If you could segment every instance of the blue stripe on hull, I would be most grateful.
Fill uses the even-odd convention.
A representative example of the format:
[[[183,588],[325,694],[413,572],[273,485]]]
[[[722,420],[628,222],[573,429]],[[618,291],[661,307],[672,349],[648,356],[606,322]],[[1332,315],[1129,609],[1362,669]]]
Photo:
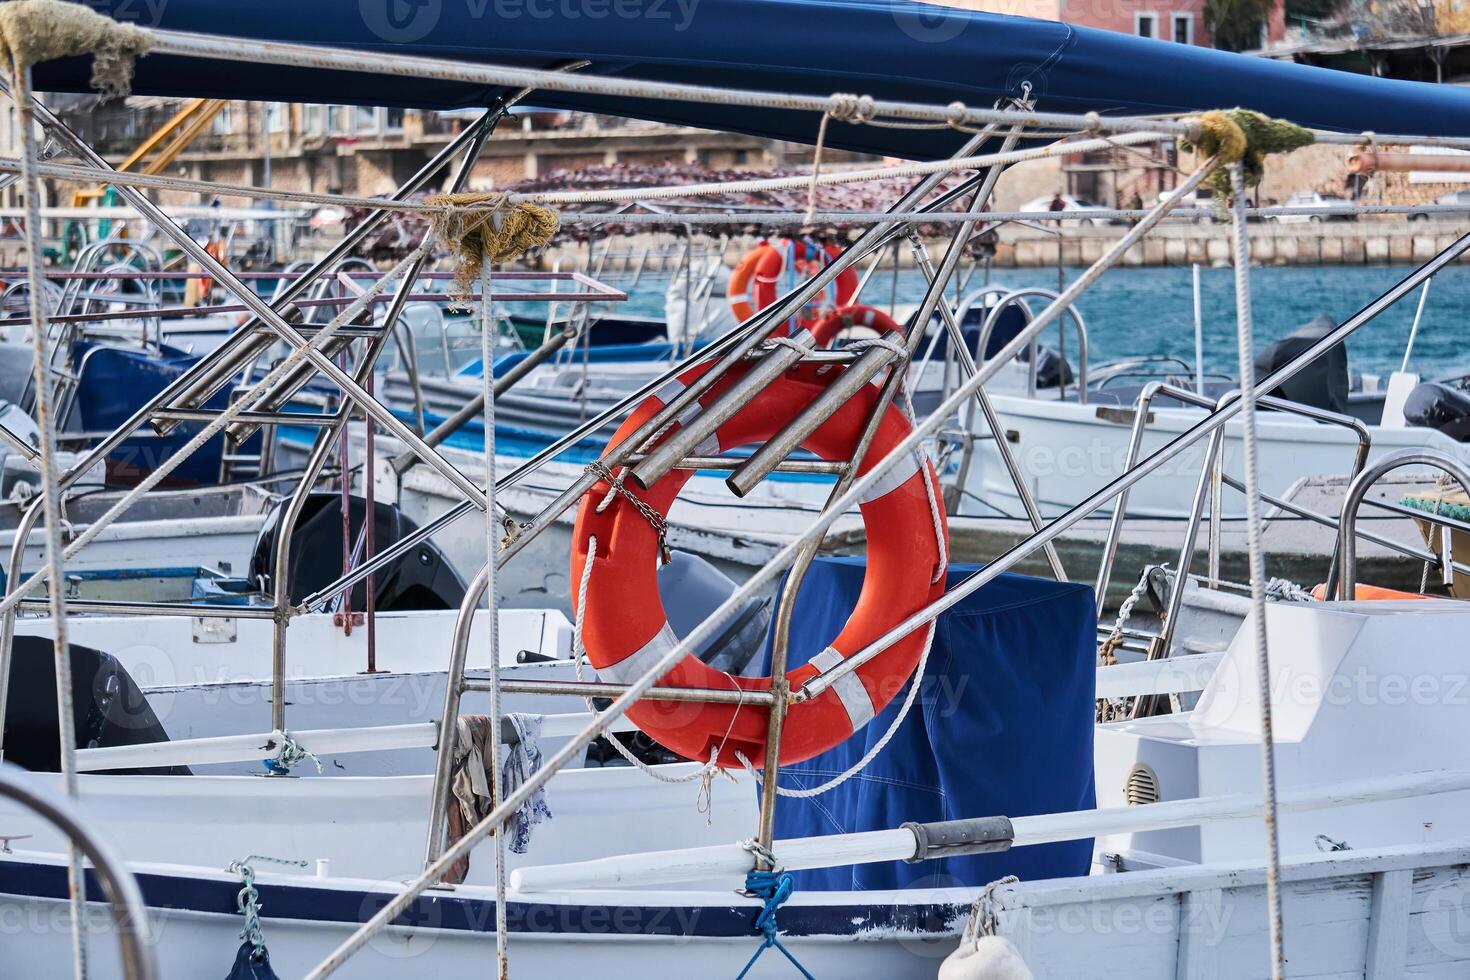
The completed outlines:
[[[753,903],[737,906],[622,906],[512,902],[506,908],[509,932],[522,934],[651,935],[690,938],[737,938],[758,935],[753,923],[759,910]],[[967,905],[946,903],[784,906],[780,915],[782,935],[850,937],[871,931],[942,935],[969,910]],[[395,896],[392,892],[348,891],[311,886],[256,882],[266,919],[304,921],[352,925],[363,922]],[[158,909],[236,915],[237,882],[140,873],[137,878],[147,906]],[[394,923],[414,928],[487,933],[494,932],[494,901],[442,893],[419,897]],[[65,866],[0,860],[0,892],[22,898],[66,901],[68,896]],[[102,895],[100,883],[88,870],[88,893]]]

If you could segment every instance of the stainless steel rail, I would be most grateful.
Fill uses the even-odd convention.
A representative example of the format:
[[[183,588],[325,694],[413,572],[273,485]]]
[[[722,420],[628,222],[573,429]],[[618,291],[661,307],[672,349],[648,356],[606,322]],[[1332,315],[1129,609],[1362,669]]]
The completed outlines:
[[[153,935],[146,905],[135,878],[112,848],[89,830],[81,816],[69,801],[38,790],[30,784],[37,778],[14,765],[0,762],[0,795],[34,812],[61,831],[92,863],[94,872],[108,901],[114,927],[120,948],[122,972],[126,980],[156,980],[158,972]]]
[[[1444,472],[1458,482],[1465,493],[1470,494],[1470,469],[1454,458],[1438,451],[1413,449],[1400,451],[1387,456],[1358,474],[1350,484],[1344,499],[1339,520],[1339,533],[1337,545],[1340,571],[1339,581],[1328,585],[1327,594],[1335,596],[1338,600],[1353,599],[1356,594],[1357,575],[1356,550],[1356,523],[1359,509],[1367,493],[1377,481],[1390,472],[1409,466],[1429,466]],[[1414,516],[1433,523],[1435,515],[1425,512]]]

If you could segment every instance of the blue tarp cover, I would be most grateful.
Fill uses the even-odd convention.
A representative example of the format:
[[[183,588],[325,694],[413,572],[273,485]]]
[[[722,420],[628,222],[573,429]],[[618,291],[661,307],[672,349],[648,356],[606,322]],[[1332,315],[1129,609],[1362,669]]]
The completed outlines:
[[[809,799],[781,798],[776,809],[776,839],[892,829],[907,821],[924,822],[993,815],[1018,816],[1094,807],[1093,736],[1096,647],[1093,592],[1084,586],[1005,573],[941,616],[918,702],[888,745],[864,771],[828,793]],[[1006,852],[907,864],[896,862],[796,872],[798,888],[822,890],[873,890],[919,887],[980,886],[1010,873],[1027,880],[1086,874],[1091,861],[1091,840],[1017,848]],[[860,559],[834,558],[815,561],[798,594],[790,645],[793,667],[820,651],[840,629],[857,601],[866,567]],[[781,785],[795,788],[815,786],[848,769],[885,733],[904,700],[902,694],[857,735],[811,761],[782,769]],[[950,586],[978,569],[976,565],[951,565]],[[762,671],[769,671],[770,652],[768,639]]]
[[[1311,126],[1353,132],[1470,136],[1470,93],[1460,87],[1383,79],[1262,59],[1059,23],[942,7],[908,0],[308,0],[88,0],[99,12],[148,27],[498,64],[546,68],[585,58],[583,73],[821,96],[842,92],[942,106],[956,100],[979,107],[1029,91],[1049,112],[1174,113],[1242,105]],[[151,55],[140,60],[133,88],[136,94],[402,106],[447,109],[487,105],[500,91],[468,83]],[[708,102],[638,101],[540,90],[532,101],[547,108],[594,111],[811,143],[819,122],[812,113],[714,105]],[[915,159],[949,155],[967,137],[953,130],[888,129],[833,122],[828,131],[828,145]],[[74,58],[41,64],[36,70],[37,91],[89,92],[90,59]]]

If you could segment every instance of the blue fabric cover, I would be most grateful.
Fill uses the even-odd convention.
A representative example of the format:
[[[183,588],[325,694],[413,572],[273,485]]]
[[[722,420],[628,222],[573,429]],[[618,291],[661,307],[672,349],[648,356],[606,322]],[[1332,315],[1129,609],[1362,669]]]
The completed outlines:
[[[1032,93],[1044,111],[1166,113],[1244,106],[1311,126],[1353,132],[1470,136],[1470,93],[1460,87],[1375,78],[1062,24],[898,0],[310,0],[166,0],[89,0],[88,5],[105,14],[149,27],[547,69],[575,58],[592,62],[578,73],[823,96],[841,92],[942,106],[956,100],[986,108],[998,98]],[[484,106],[500,93],[497,88],[451,81],[155,55],[139,59],[133,92],[148,95],[451,108]],[[530,101],[546,108],[603,112],[809,143],[815,140],[818,119],[809,112],[718,105],[711,101],[644,101],[538,90]],[[826,134],[829,146],[916,159],[949,155],[967,138],[952,129],[887,129],[832,121]],[[91,58],[69,58],[35,66],[36,90],[88,92]]]
[[[941,615],[920,698],[893,739],[865,770],[830,792],[811,799],[780,798],[776,810],[775,839],[892,829],[908,821],[924,822],[993,815],[1018,816],[1094,807],[1093,742],[1096,646],[1094,597],[1090,587],[1005,573]],[[911,864],[891,862],[795,872],[798,888],[822,890],[870,890],[921,887],[980,886],[1010,873],[1027,880],[1087,874],[1093,845],[1090,839]],[[791,666],[802,664],[834,638],[856,603],[866,566],[860,558],[823,558],[814,563],[798,595],[791,638]],[[782,768],[781,785],[794,788],[815,786],[848,769],[884,734],[902,704],[903,693],[855,737],[806,763]],[[978,569],[977,565],[951,565],[950,586]],[[770,643],[767,639],[762,673],[769,673]]]

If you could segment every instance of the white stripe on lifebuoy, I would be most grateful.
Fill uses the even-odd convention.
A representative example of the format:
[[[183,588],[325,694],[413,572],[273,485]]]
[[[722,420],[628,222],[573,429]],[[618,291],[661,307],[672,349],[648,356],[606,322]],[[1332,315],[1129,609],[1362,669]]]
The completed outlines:
[[[617,663],[598,669],[598,676],[605,681],[631,684],[645,674],[674,647],[679,640],[666,620],[659,631],[645,645]]]
[[[909,455],[907,459],[898,461],[885,473],[858,500],[858,504],[866,504],[878,499],[895,490],[904,484],[924,466],[923,456],[915,449]]]
[[[856,731],[874,717],[874,708],[867,690],[855,672],[848,672],[835,680],[831,688],[836,694],[848,715],[852,730]],[[810,663],[825,673],[844,661],[842,654],[832,647],[828,647],[811,659]]]
[[[676,378],[668,380],[655,391],[654,396],[666,405],[683,392],[686,386]],[[712,434],[697,445],[693,451],[695,455],[714,455],[720,452],[717,434]],[[703,408],[696,399],[675,418],[682,427],[689,424],[702,413]]]

